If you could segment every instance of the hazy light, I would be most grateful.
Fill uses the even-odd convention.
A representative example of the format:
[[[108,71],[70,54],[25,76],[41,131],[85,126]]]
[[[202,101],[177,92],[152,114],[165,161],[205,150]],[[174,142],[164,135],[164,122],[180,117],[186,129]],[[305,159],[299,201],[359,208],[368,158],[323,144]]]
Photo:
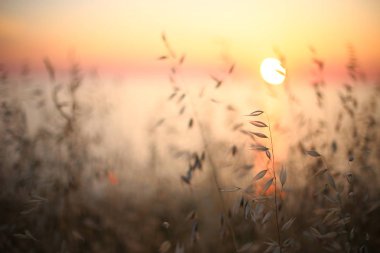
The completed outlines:
[[[265,58],[261,64],[260,71],[263,79],[268,83],[274,85],[279,85],[283,83],[285,79],[286,75],[286,71],[279,60],[275,58]]]

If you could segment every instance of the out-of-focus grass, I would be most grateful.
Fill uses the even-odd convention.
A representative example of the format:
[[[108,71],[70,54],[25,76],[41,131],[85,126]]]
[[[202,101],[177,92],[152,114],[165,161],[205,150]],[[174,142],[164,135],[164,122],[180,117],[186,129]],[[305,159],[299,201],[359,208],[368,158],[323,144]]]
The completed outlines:
[[[326,94],[329,90],[323,76],[323,63],[313,54],[318,72],[313,88],[316,102],[307,103],[289,88],[283,95],[290,111],[286,125],[278,126],[270,114],[260,113],[267,108],[246,108],[243,113],[233,104],[215,98],[234,73],[236,64],[228,63],[224,72],[218,76],[211,75],[210,85],[194,92],[181,78],[180,71],[185,63],[185,57],[174,53],[165,35],[162,38],[168,52],[160,60],[168,61],[170,66],[169,77],[174,89],[164,100],[167,109],[152,113],[152,123],[145,128],[150,137],[146,148],[148,156],[143,163],[135,161],[128,150],[104,150],[108,114],[114,109],[100,103],[95,107],[94,101],[105,101],[101,96],[89,99],[88,90],[83,93],[83,75],[78,64],[73,63],[68,84],[61,84],[56,76],[53,64],[46,58],[44,62],[51,85],[42,87],[23,85],[16,93],[5,71],[1,73],[0,178],[0,248],[2,252],[278,252],[375,252],[380,243],[379,218],[380,206],[378,180],[379,153],[378,106],[379,86],[368,84],[364,98],[357,95],[359,78],[355,61],[350,58],[348,68],[349,81],[334,94]],[[281,138],[293,138],[287,150],[278,152]],[[42,123],[31,133],[30,123],[37,117]],[[337,98],[332,111],[327,102],[329,96]],[[305,108],[311,104],[316,108],[311,111]],[[276,171],[277,181],[271,181]],[[26,100],[34,109],[24,105]],[[252,116],[242,116],[255,111]],[[273,133],[267,131],[271,124]]]

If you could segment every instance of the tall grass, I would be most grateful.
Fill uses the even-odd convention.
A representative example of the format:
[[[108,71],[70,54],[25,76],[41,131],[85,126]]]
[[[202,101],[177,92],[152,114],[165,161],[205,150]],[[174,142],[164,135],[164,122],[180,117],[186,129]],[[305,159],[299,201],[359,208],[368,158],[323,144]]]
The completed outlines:
[[[1,71],[0,179],[0,251],[5,252],[263,252],[376,252],[380,244],[379,215],[380,210],[378,169],[379,164],[378,115],[380,90],[378,85],[367,85],[368,92],[362,97],[357,96],[362,78],[353,47],[349,47],[347,70],[348,81],[338,89],[338,94],[330,94],[324,73],[324,62],[319,58],[315,49],[311,49],[311,58],[317,70],[313,86],[318,117],[299,106],[300,101],[288,83],[286,94],[291,113],[287,132],[279,132],[271,115],[262,108],[247,108],[241,112],[236,105],[215,99],[231,81],[238,66],[229,61],[220,75],[211,75],[205,87],[191,88],[180,72],[186,67],[186,56],[176,51],[164,33],[161,38],[166,52],[157,59],[169,65],[168,77],[173,89],[164,102],[168,110],[159,110],[147,131],[150,136],[149,159],[139,169],[144,171],[141,177],[133,177],[130,185],[125,184],[115,169],[128,170],[135,166],[122,149],[118,154],[108,152],[101,154],[96,150],[104,144],[102,132],[107,126],[90,131],[92,121],[104,119],[106,110],[99,110],[85,99],[83,70],[77,62],[72,62],[67,84],[58,79],[54,65],[47,57],[43,62],[50,85],[45,87],[22,85],[17,93],[4,67]],[[293,138],[285,160],[277,158],[279,144],[275,137],[282,134]],[[30,133],[32,118],[36,114],[42,122],[34,133]],[[227,124],[212,124],[217,117],[211,114],[217,111]],[[162,176],[159,171],[174,170],[175,179]],[[31,81],[25,66],[20,80]],[[335,96],[334,110],[329,109],[328,99]],[[215,132],[222,127],[225,138],[217,138]],[[34,106],[32,114],[26,104]]]

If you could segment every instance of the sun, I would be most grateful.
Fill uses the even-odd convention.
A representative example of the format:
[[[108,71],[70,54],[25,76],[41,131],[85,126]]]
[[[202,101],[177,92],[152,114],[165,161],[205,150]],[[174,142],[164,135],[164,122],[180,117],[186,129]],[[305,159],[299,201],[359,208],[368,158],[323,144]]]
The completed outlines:
[[[261,75],[265,82],[266,82],[273,85],[279,85],[283,83],[285,79],[286,75],[286,71],[284,67],[281,65],[281,61],[275,58],[265,58],[261,64],[260,69]]]

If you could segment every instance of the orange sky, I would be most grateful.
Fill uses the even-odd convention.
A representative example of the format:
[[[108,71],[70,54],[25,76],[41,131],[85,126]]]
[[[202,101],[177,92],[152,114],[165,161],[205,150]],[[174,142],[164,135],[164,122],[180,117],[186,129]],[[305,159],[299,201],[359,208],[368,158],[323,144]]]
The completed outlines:
[[[221,0],[167,0],[163,1],[151,0],[119,0],[115,1],[97,0],[68,0],[64,1],[22,0],[1,0],[0,5],[0,62],[10,65],[16,65],[26,61],[32,64],[39,63],[42,56],[49,56],[59,66],[67,63],[67,52],[74,49],[84,64],[109,68],[121,68],[126,65],[136,68],[149,68],[156,57],[164,52],[160,37],[161,32],[165,30],[176,49],[185,52],[188,56],[187,64],[194,67],[211,65],[220,60],[222,54],[228,55],[245,70],[254,69],[264,57],[273,56],[273,47],[279,48],[286,56],[290,67],[298,69],[310,63],[309,45],[313,45],[333,70],[338,66],[345,67],[347,59],[347,44],[351,43],[355,48],[362,68],[371,75],[378,74],[380,69],[380,1],[372,0],[354,0],[336,1],[326,0],[312,1],[290,0],[237,0],[233,1]]]

